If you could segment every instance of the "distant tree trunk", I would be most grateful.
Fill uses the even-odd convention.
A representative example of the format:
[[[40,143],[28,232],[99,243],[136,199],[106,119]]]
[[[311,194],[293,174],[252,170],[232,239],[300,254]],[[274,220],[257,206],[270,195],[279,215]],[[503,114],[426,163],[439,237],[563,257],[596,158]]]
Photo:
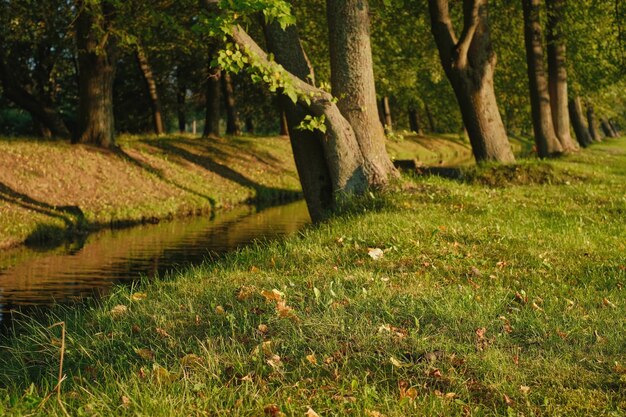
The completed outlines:
[[[180,133],[186,133],[186,96],[187,88],[184,83],[184,79],[181,68],[177,68],[177,107],[178,127]]]
[[[323,220],[332,210],[334,205],[333,192],[333,184],[330,171],[326,159],[323,144],[324,136],[322,132],[301,130],[297,128],[308,113],[302,105],[294,103],[284,96],[280,96],[278,101],[282,109],[281,116],[281,130],[284,122],[286,122],[295,162],[310,216],[314,222]],[[301,45],[296,26],[290,26],[283,31],[276,22],[265,26],[265,33],[269,50],[274,55],[277,62],[300,79],[314,84],[315,80],[313,69]]]
[[[54,107],[37,98],[17,82],[2,59],[2,50],[0,45],[0,81],[2,85],[4,95],[15,104],[29,113],[42,136],[47,137],[54,136],[64,138],[70,138],[70,132],[60,115]]]
[[[609,119],[607,121],[613,132],[616,138],[620,136],[620,132],[618,126],[614,121]]]
[[[549,91],[553,122],[557,136],[565,152],[571,152],[577,149],[570,132],[570,119],[568,105],[568,91],[566,61],[566,46],[562,26],[564,23],[564,15],[565,0],[546,0],[548,10],[547,31],[548,68],[549,78]]]
[[[429,127],[429,131],[432,133],[436,133],[437,131],[437,127],[434,119],[434,115],[433,115],[429,105],[425,102],[424,108],[427,118]]]
[[[367,168],[371,173],[369,177],[369,186],[377,188],[383,187],[389,182],[389,176],[396,176],[397,172],[387,153],[385,145],[386,138],[384,130],[377,116],[377,106],[370,38],[369,6],[367,0],[327,0],[327,15],[330,43],[331,84],[333,93],[338,99],[338,107],[353,129]]]
[[[524,28],[528,75],[534,134],[539,157],[544,158],[562,153],[563,149],[555,132],[552,117],[548,87],[548,81],[544,67],[543,41],[540,17],[541,0],[523,0]]]
[[[589,133],[589,131],[585,123],[580,97],[577,96],[569,101],[569,110],[572,120],[572,122],[577,139],[581,147],[588,147],[592,143],[592,139]]]
[[[411,131],[416,133],[419,135],[423,135],[423,130],[421,126],[421,122],[419,116],[418,110],[414,107],[410,107],[408,110],[409,124]]]
[[[593,105],[587,101],[586,108],[587,106],[587,119],[589,131],[590,135],[594,141],[599,142],[602,140],[601,135],[598,129],[598,126],[594,111]]]
[[[79,133],[75,141],[77,143],[88,143],[107,148],[115,146],[115,136],[113,106],[113,86],[116,68],[116,48],[114,35],[110,33],[110,17],[114,15],[113,8],[110,3],[106,2],[90,5],[86,4],[82,1],[78,1],[78,7],[79,13],[76,19],[76,43],[78,51],[79,79]]]
[[[152,109],[152,113],[154,126],[154,134],[161,135],[165,133],[162,117],[161,106],[156,83],[146,54],[142,47],[138,45],[136,49],[136,57],[146,86]]]
[[[236,107],[235,95],[231,76],[228,72],[224,72],[221,78],[222,82],[222,88],[224,96],[224,100],[226,109],[227,120],[226,133],[230,135],[241,135],[241,126],[238,113]]]
[[[247,133],[249,134],[253,134],[254,132],[254,125],[252,117],[248,116],[245,120],[245,128]]]
[[[209,59],[209,64],[207,72],[206,87],[205,100],[206,98],[205,117],[205,124],[203,132],[203,137],[208,137],[210,136],[219,137],[220,133],[219,124],[220,126],[220,86],[221,70],[217,68],[213,68],[210,64],[211,59]]]
[[[464,16],[464,25],[461,38],[457,41],[449,14],[448,0],[428,0],[431,19],[431,29],[437,45],[442,65],[452,86],[459,104],[464,124],[467,129],[474,156],[477,162],[495,161],[503,163],[514,162],[514,158],[499,111],[494,90],[493,77],[496,60],[492,47],[489,31],[487,9],[487,0],[463,0]]]
[[[289,134],[289,130],[287,118],[285,111],[281,110],[280,113],[280,130],[279,134],[282,136],[288,136]],[[282,110],[282,105],[281,108]]]
[[[388,96],[381,97],[380,106],[382,124],[387,131],[393,131],[393,120],[391,112],[391,108],[389,98]]]
[[[613,131],[610,125],[606,119],[601,119],[600,124],[602,129],[605,136],[609,138],[613,138],[617,137],[616,133],[614,132]]]

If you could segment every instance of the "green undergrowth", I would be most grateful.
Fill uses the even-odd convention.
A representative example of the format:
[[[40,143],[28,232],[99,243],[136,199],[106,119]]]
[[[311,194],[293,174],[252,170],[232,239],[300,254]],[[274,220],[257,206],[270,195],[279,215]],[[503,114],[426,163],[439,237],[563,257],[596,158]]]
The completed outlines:
[[[550,163],[529,162],[499,171],[491,166],[476,169],[474,178],[510,178],[510,168],[518,172],[504,185],[484,180],[452,180],[435,176],[404,178],[395,190],[354,204],[335,219],[280,242],[254,245],[218,261],[129,287],[118,287],[111,295],[83,307],[57,307],[42,320],[20,319],[0,343],[0,414],[6,415],[77,416],[196,416],[303,415],[404,416],[408,415],[477,416],[623,416],[626,412],[626,222],[626,142],[623,138]],[[65,354],[60,397],[56,394],[61,350]],[[60,321],[68,326],[64,345],[59,327],[48,327]]]

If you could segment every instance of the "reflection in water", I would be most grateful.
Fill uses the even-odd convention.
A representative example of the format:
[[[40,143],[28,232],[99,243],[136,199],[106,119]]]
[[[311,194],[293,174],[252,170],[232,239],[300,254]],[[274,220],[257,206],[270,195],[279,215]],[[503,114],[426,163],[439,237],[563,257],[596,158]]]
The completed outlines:
[[[47,252],[39,252],[26,248],[19,248],[0,255],[0,323],[3,313],[16,306],[33,305],[43,305],[66,301],[104,292],[114,283],[132,281],[143,275],[150,276],[187,265],[199,263],[211,254],[222,254],[257,239],[269,239],[295,232],[310,221],[304,201],[299,201],[291,204],[269,208],[258,212],[252,207],[242,207],[219,215],[214,219],[197,217],[115,231],[106,231],[89,236],[82,246],[73,245]]]

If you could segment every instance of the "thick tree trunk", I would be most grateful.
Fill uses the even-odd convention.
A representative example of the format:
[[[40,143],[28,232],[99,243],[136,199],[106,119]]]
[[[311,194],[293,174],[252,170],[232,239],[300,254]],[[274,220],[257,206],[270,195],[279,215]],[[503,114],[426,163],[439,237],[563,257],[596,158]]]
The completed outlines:
[[[79,133],[75,141],[77,143],[87,143],[107,148],[115,146],[115,136],[113,106],[113,84],[115,76],[115,41],[110,33],[110,23],[108,19],[113,13],[108,3],[104,3],[90,7],[79,2],[79,13],[76,19],[76,43],[78,51],[79,79]]]
[[[232,79],[229,73],[225,72],[221,77],[222,85],[222,91],[224,95],[224,101],[226,109],[227,122],[226,127],[226,133],[230,135],[241,135],[241,125],[236,107],[236,103]]]
[[[470,140],[474,156],[477,162],[495,161],[503,163],[514,162],[514,158],[498,108],[494,91],[493,76],[496,60],[492,47],[489,31],[487,13],[487,0],[464,0],[464,26],[461,39],[457,40],[450,19],[447,0],[429,0],[429,7],[431,18],[431,27],[439,52],[442,65],[455,93]]]
[[[578,148],[572,139],[570,131],[570,119],[568,105],[568,91],[566,61],[566,48],[561,26],[564,24],[563,19],[565,0],[546,0],[548,10],[547,31],[548,68],[549,78],[549,91],[553,122],[557,136],[565,152],[570,152],[574,151]]]
[[[437,128],[434,117],[429,105],[426,102],[424,105],[424,109],[427,117],[429,129],[430,133],[435,133],[437,132]]]
[[[587,106],[587,118],[589,133],[592,139],[597,142],[601,142],[601,135],[598,129],[598,126],[594,111],[593,105],[587,101],[586,108]]]
[[[569,111],[571,116],[572,122],[577,139],[581,147],[588,147],[592,143],[592,139],[586,126],[582,109],[581,99],[578,96],[570,100],[569,105]]]
[[[371,174],[369,179],[371,187],[383,187],[388,183],[390,175],[395,176],[397,172],[387,153],[385,145],[385,132],[377,116],[377,107],[370,39],[368,0],[327,0],[327,15],[330,43],[331,82],[333,95],[338,98],[338,106],[342,114],[353,128],[361,152]]]
[[[289,134],[295,162],[310,216],[315,223],[322,220],[333,210],[333,184],[329,168],[326,160],[323,143],[325,135],[321,132],[301,130],[297,128],[308,113],[302,105],[293,102],[286,97],[281,96],[278,100],[281,108],[281,131],[285,122],[287,131],[285,134]],[[292,26],[283,31],[277,23],[273,23],[264,27],[269,51],[273,53],[277,62],[299,79],[314,83],[314,75],[313,70],[301,46],[296,27]]]
[[[550,104],[550,97],[548,89],[548,81],[544,67],[543,39],[541,27],[540,14],[541,0],[523,0],[524,28],[528,75],[534,133],[538,154],[542,158],[562,153],[563,149],[555,132]]]
[[[418,110],[412,107],[408,109],[409,125],[412,132],[414,132],[419,135],[423,135],[423,131],[420,120]]]
[[[141,46],[137,46],[136,53],[137,61],[145,83],[152,110],[154,128],[154,132],[157,136],[165,133],[165,131],[162,117],[161,106],[156,83],[155,79],[146,54]]]
[[[177,109],[178,127],[180,133],[186,133],[186,96],[187,88],[184,82],[184,77],[180,68],[177,68],[177,91],[176,95],[177,99]]]
[[[205,100],[206,100],[205,109],[205,124],[203,132],[203,137],[211,137],[209,136],[219,137],[220,133],[220,86],[221,70],[214,68],[212,68],[209,63],[206,85]]]

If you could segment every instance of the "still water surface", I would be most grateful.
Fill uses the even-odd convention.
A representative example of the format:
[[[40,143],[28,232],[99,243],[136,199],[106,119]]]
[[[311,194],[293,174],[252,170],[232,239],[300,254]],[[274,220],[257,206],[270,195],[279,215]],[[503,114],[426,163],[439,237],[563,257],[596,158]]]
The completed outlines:
[[[145,225],[122,230],[108,230],[87,236],[85,241],[71,244],[45,251],[26,248],[20,248],[0,253],[0,322],[7,319],[8,311],[21,306],[48,305],[103,294],[115,283],[136,281],[141,275],[152,276],[202,262],[207,256],[224,254],[253,241],[272,239],[294,233],[310,222],[305,202],[300,201],[258,211],[253,207],[241,207],[219,214],[212,219],[205,217],[195,217],[165,222],[155,225]]]

